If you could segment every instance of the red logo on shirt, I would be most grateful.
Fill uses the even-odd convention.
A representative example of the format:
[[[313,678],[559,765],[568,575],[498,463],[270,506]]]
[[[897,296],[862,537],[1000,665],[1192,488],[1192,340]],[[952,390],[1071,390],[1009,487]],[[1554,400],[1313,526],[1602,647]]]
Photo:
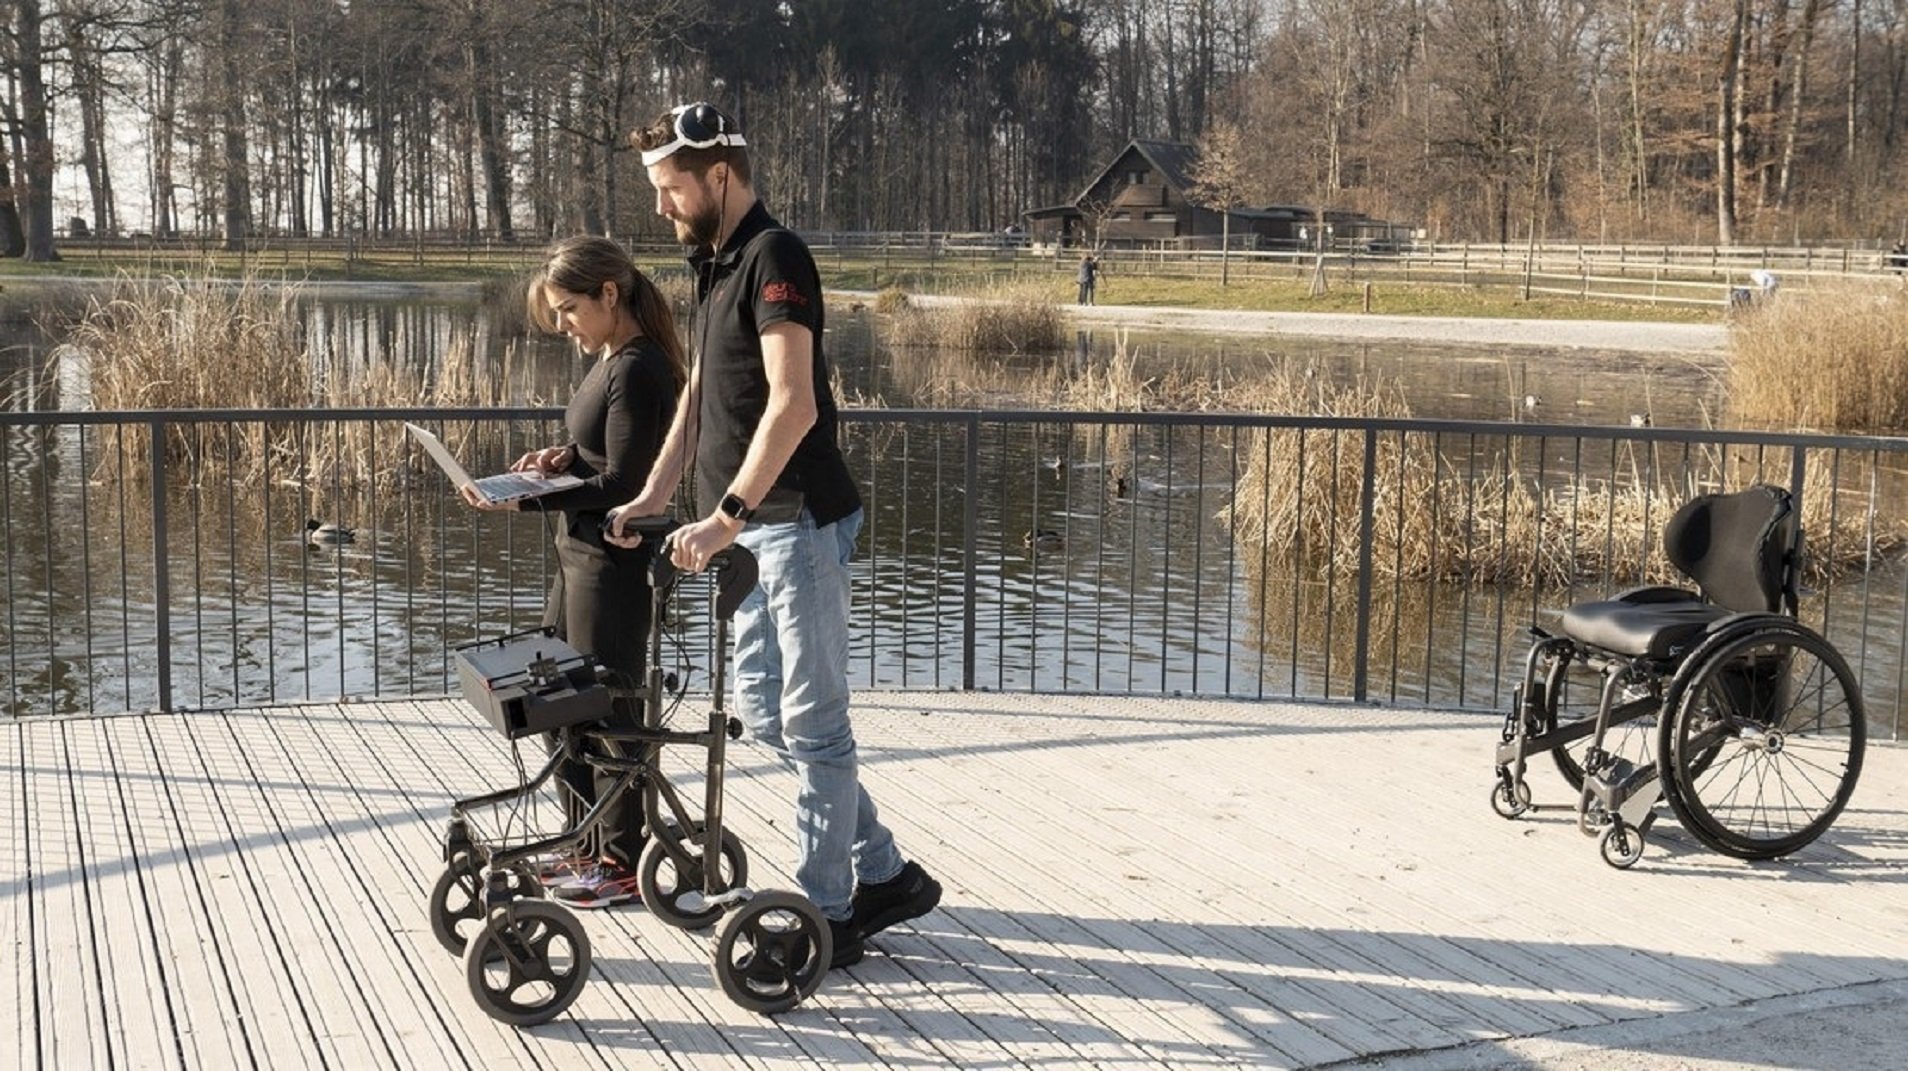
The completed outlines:
[[[769,282],[762,288],[762,301],[770,303],[787,303],[806,306],[809,300],[790,282]]]

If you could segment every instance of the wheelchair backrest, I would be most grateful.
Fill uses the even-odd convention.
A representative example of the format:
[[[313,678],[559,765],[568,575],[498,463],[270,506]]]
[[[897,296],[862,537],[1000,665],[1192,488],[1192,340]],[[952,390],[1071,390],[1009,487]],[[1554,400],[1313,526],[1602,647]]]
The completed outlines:
[[[1684,504],[1668,522],[1664,532],[1665,551],[1671,563],[1699,586],[1705,599],[1736,612],[1795,612],[1796,563],[1800,552],[1797,514],[1789,491],[1771,485],[1757,485],[1735,493],[1701,495]]]

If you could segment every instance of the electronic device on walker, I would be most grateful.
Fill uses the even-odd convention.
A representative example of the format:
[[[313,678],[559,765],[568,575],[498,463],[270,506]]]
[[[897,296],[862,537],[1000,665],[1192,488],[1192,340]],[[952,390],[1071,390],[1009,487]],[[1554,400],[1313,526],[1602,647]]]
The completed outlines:
[[[636,866],[642,898],[650,913],[679,929],[702,930],[721,920],[712,967],[717,983],[736,1004],[767,1015],[791,1008],[818,990],[833,953],[828,920],[799,893],[749,888],[746,850],[722,820],[725,745],[741,735],[741,724],[723,711],[728,623],[757,582],[756,560],[745,547],[732,546],[714,556],[705,575],[712,580],[715,660],[707,722],[688,730],[671,729],[664,704],[681,702],[684,682],[661,667],[663,627],[671,598],[687,578],[659,551],[650,565],[654,596],[645,680],[635,688],[542,628],[457,648],[458,675],[464,696],[513,746],[524,735],[549,731],[554,740],[548,760],[531,776],[518,758],[518,784],[454,803],[443,847],[446,868],[429,896],[432,933],[447,950],[462,956],[470,992],[487,1015],[519,1027],[543,1023],[562,1013],[580,994],[590,969],[587,931],[570,908],[544,900],[535,862],[555,855],[597,857],[605,816],[626,792],[643,792],[645,845]],[[698,747],[706,752],[700,818],[659,768],[664,747]],[[567,806],[557,769],[565,759],[579,760],[614,780],[582,814]],[[597,725],[615,704],[641,703],[640,730],[610,732]],[[671,518],[626,521],[625,528],[661,544],[677,526]]]

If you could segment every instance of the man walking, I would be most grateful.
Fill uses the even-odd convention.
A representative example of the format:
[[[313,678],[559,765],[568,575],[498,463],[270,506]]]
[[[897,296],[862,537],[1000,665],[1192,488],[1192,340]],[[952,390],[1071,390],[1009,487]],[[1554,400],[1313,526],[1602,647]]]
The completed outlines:
[[[904,861],[858,778],[856,746],[848,711],[849,574],[847,567],[863,517],[861,499],[837,444],[837,408],[822,347],[825,314],[818,272],[805,242],[772,218],[754,191],[746,142],[733,120],[709,104],[679,106],[632,136],[657,195],[657,213],[671,220],[697,274],[696,361],[660,456],[642,492],[611,517],[622,546],[636,541],[620,535],[620,518],[657,515],[665,509],[694,448],[697,501],[715,508],[674,533],[668,548],[677,567],[697,572],[731,542],[748,548],[759,561],[759,583],[734,616],[736,708],[753,737],[792,765],[799,778],[794,827],[798,848],[797,883],[830,921],[834,945],[831,967],[859,961],[865,937],[933,910],[942,888],[918,863]]]
[[[1083,255],[1078,268],[1076,279],[1078,287],[1077,304],[1085,306],[1094,304],[1097,269],[1097,259],[1089,253]]]

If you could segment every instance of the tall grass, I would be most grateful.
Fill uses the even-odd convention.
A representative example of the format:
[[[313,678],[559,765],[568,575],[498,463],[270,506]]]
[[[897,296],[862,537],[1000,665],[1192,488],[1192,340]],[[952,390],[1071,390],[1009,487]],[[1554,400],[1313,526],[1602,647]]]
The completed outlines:
[[[1782,292],[1772,300],[1734,319],[1730,330],[1729,415],[1733,422],[1745,426],[1833,431],[1893,432],[1908,429],[1908,288],[1893,283],[1884,289],[1851,285]]]
[[[888,342],[893,349],[904,349],[928,347],[965,353],[997,355],[1053,352],[1062,346],[1064,320],[1047,287],[1036,283],[999,283],[958,295],[964,300],[927,309],[912,301],[899,309],[888,319]]]
[[[88,303],[61,352],[64,359],[77,355],[85,364],[92,408],[106,410],[180,409],[318,409],[360,407],[476,407],[539,403],[519,347],[508,346],[501,369],[485,361],[468,335],[456,336],[429,371],[406,361],[383,362],[361,369],[342,368],[310,349],[302,332],[295,288],[268,286],[255,279],[125,277]],[[191,471],[195,480],[315,484],[377,493],[410,477],[394,459],[413,457],[388,425],[353,422],[319,433],[300,425],[238,420],[173,428],[164,443],[168,466]],[[130,428],[125,449],[102,456],[95,479],[144,481],[150,474],[145,427]],[[463,426],[449,429],[447,440],[454,451],[483,449],[503,434],[496,428]]]
[[[1696,494],[1753,482],[1760,463],[1755,454],[1712,449],[1692,455],[1677,476],[1665,476],[1648,443],[1617,443],[1616,478],[1567,477],[1536,486],[1513,441],[1463,457],[1446,455],[1425,434],[1385,432],[1376,437],[1371,566],[1378,577],[1482,582],[1525,588],[1560,587],[1599,577],[1614,585],[1677,581],[1677,576],[1656,549],[1662,526],[1677,507]],[[1233,503],[1220,513],[1249,548],[1248,567],[1273,560],[1302,575],[1355,575],[1361,567],[1361,516],[1364,468],[1364,433],[1326,429],[1269,429],[1253,433]],[[1826,480],[1811,481],[1805,491],[1804,514],[1812,523],[1804,572],[1813,579],[1869,565],[1904,544],[1903,521],[1890,511],[1878,513],[1871,531],[1865,510],[1851,505],[1847,471],[1840,492]],[[1242,408],[1265,412],[1360,418],[1408,418],[1410,411],[1397,387],[1327,385],[1286,367],[1237,389]],[[1842,508],[1830,507],[1839,492]]]

